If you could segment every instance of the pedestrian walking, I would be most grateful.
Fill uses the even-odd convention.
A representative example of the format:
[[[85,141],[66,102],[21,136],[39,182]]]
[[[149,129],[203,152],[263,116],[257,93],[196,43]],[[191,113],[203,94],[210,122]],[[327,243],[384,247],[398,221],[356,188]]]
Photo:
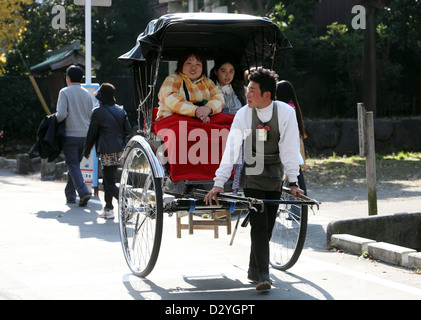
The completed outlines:
[[[67,87],[62,89],[59,93],[56,116],[59,123],[65,120],[65,135],[63,145],[63,151],[68,169],[68,179],[65,188],[66,203],[75,203],[77,194],[79,195],[79,206],[86,206],[91,196],[90,192],[84,181],[82,173],[80,169],[80,163],[83,157],[83,150],[85,142],[93,107],[93,98],[89,91],[82,87],[81,83],[83,76],[83,71],[80,67],[72,65],[66,69],[66,81]]]
[[[119,190],[116,184],[115,179],[118,167],[122,164],[122,156],[131,128],[126,111],[121,107],[116,105],[115,92],[115,87],[109,83],[103,83],[99,89],[94,94],[99,102],[99,106],[94,109],[91,119],[85,145],[84,156],[88,158],[95,143],[97,153],[101,163],[103,175],[104,197],[105,202],[104,211],[98,216],[108,219],[114,219],[113,204],[112,205],[113,198],[119,199]]]

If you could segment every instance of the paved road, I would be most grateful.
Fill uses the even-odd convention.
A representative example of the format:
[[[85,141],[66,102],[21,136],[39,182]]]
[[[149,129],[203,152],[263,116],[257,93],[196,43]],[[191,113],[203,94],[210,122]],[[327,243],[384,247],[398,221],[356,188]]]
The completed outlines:
[[[362,259],[356,256],[326,250],[325,230],[328,223],[339,216],[364,215],[366,210],[364,202],[325,202],[315,216],[310,214],[308,234],[304,251],[296,265],[286,273],[271,269],[271,276],[275,281],[273,290],[265,293],[257,292],[246,278],[249,249],[249,229],[240,228],[233,246],[229,246],[230,238],[221,227],[219,239],[213,239],[213,231],[201,230],[190,236],[185,229],[181,239],[176,239],[175,218],[165,215],[164,234],[161,250],[156,267],[147,279],[137,278],[131,274],[125,262],[120,244],[117,219],[110,221],[96,218],[102,207],[100,199],[94,198],[87,207],[81,208],[76,205],[65,205],[63,182],[40,181],[39,175],[20,176],[7,169],[0,168],[0,260],[0,299],[48,299],[179,300],[237,300],[244,305],[253,300],[269,300],[408,299],[421,299],[421,276],[411,270]],[[402,207],[402,201],[396,200],[395,207],[404,210],[411,210]],[[412,200],[408,199],[404,204],[409,207]],[[392,210],[390,200],[386,210]],[[202,310],[209,313],[210,307]],[[414,201],[412,208],[417,207]]]

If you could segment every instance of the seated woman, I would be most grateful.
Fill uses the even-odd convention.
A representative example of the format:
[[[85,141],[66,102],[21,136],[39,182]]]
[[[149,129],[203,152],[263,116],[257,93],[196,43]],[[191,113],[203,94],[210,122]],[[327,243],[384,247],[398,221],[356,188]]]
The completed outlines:
[[[216,83],[221,90],[224,96],[225,104],[221,112],[229,114],[234,114],[243,106],[247,103],[245,95],[245,91],[244,82],[241,74],[236,68],[234,64],[230,58],[222,58],[216,59],[215,64],[211,71],[210,78],[212,80]]]
[[[206,58],[200,50],[194,49],[187,49],[178,61],[176,72],[165,79],[158,94],[159,106],[158,112],[156,120],[160,120],[169,116],[175,113],[192,117],[197,117],[204,123],[210,122],[210,116],[221,112],[224,104],[224,98],[222,93],[212,80],[206,77]]]
[[[243,75],[235,66],[232,59],[228,57],[221,57],[215,60],[215,65],[211,71],[210,78],[216,83],[223,93],[225,102],[225,104],[221,112],[224,113],[234,115],[242,107],[247,104]],[[234,194],[236,194],[241,191],[240,184],[240,180],[243,164],[235,164],[234,169],[234,181],[232,187]],[[242,158],[244,155],[244,149],[242,149]]]

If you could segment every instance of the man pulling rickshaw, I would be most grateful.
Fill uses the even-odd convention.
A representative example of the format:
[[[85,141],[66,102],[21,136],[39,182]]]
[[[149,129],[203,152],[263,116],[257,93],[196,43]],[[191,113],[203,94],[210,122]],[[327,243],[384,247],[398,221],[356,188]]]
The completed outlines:
[[[136,84],[135,97],[138,104],[138,134],[131,138],[124,152],[124,164],[120,181],[119,214],[120,235],[124,254],[129,267],[135,275],[145,277],[153,270],[159,253],[162,236],[163,214],[184,211],[190,214],[213,210],[224,210],[234,215],[245,208],[249,213],[244,221],[250,220],[252,228],[252,245],[248,277],[257,283],[257,290],[270,289],[269,263],[277,269],[286,270],[296,262],[303,247],[307,222],[307,206],[319,203],[306,197],[297,180],[299,169],[298,155],[299,149],[298,129],[294,109],[281,102],[273,102],[276,79],[273,72],[273,60],[277,53],[292,47],[278,27],[267,18],[236,14],[187,13],[167,15],[151,22],[138,38],[136,46],[119,58],[132,68]],[[162,61],[177,61],[186,48],[197,48],[203,51],[207,60],[213,60],[222,52],[230,52],[249,74],[248,95],[248,106],[241,107],[235,116],[221,113],[222,105],[210,104],[203,97],[201,106],[189,107],[188,114],[165,108],[159,113],[156,97],[160,87],[159,72]],[[196,153],[198,141],[191,141],[190,132],[225,132],[214,139],[211,134],[204,138],[205,144],[216,144],[219,152],[215,162],[211,154],[203,157],[203,162],[191,163],[187,155]],[[244,167],[240,173],[244,195],[231,193],[234,162],[241,163],[240,150],[244,142]],[[187,101],[187,91],[181,82],[176,88]],[[171,195],[173,200],[164,202],[164,195]],[[218,90],[214,90],[216,101],[220,101]],[[242,216],[238,213],[237,224]],[[198,140],[204,137],[197,133]],[[185,151],[180,155],[180,147]],[[169,110],[169,114],[160,117]]]

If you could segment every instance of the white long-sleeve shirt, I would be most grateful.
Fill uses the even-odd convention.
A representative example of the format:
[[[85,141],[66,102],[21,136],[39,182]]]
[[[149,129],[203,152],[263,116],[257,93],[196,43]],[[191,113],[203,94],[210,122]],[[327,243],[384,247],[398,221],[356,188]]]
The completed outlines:
[[[273,107],[278,107],[278,122],[280,135],[279,144],[279,153],[284,172],[290,182],[296,182],[299,174],[299,149],[300,151],[298,126],[294,109],[285,103],[278,101],[271,103],[268,107],[261,109],[256,109],[258,118],[262,123],[266,123],[271,119],[273,112]],[[231,176],[233,164],[239,162],[242,143],[251,133],[252,119],[252,109],[246,105],[237,112],[234,118],[227,140],[223,156],[219,167],[215,173],[214,186],[223,188],[225,183]]]

